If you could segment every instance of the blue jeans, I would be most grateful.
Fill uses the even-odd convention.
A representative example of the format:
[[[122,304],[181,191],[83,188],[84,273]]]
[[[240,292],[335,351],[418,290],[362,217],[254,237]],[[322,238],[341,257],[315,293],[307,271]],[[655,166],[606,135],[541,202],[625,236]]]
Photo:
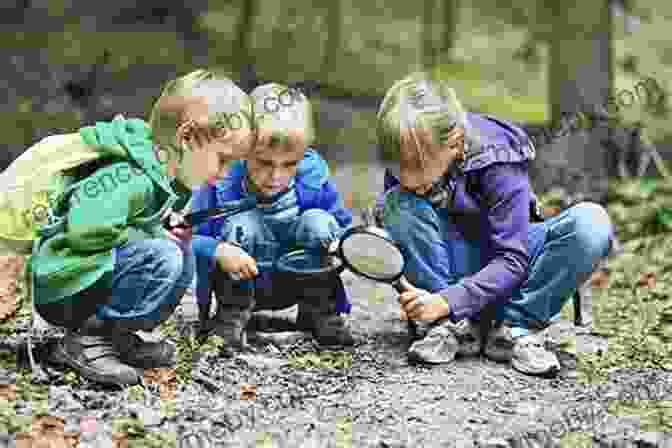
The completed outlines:
[[[234,241],[241,245],[246,252],[255,259],[260,274],[255,280],[241,280],[241,286],[249,288],[256,286],[258,292],[257,297],[267,297],[270,301],[272,285],[271,281],[275,263],[278,258],[289,251],[297,248],[314,249],[319,248],[321,241],[338,237],[342,231],[334,217],[326,211],[319,209],[308,209],[296,217],[288,220],[277,221],[264,215],[263,211],[256,208],[231,217],[225,221],[220,237],[224,241]],[[291,297],[285,297],[288,301],[284,305],[291,306]],[[277,304],[268,303],[267,306],[275,308]],[[264,303],[258,303],[259,307],[264,308]]]
[[[124,320],[136,330],[151,330],[162,321],[170,317],[186,290],[191,285],[195,270],[195,260],[190,252],[185,253],[176,243],[168,239],[144,239],[129,242],[115,249],[115,265],[112,278],[112,296],[110,301],[105,304],[97,306],[96,314],[99,319]]]
[[[528,274],[521,286],[514,291],[510,299],[496,306],[496,319],[509,321],[512,325],[514,337],[527,334],[528,322],[535,320],[544,322],[556,319],[562,307],[579,285],[586,281],[602,259],[607,256],[611,246],[613,227],[604,208],[594,203],[582,202],[543,222],[529,224],[528,247],[529,263]],[[407,259],[406,275],[410,282],[418,287],[432,292],[436,292],[458,282],[462,277],[475,274],[486,265],[482,249],[477,242],[464,239],[455,226],[423,200],[409,193],[401,193],[400,200],[413,205],[402,207],[399,218],[391,223],[385,223],[386,229],[401,246]]]

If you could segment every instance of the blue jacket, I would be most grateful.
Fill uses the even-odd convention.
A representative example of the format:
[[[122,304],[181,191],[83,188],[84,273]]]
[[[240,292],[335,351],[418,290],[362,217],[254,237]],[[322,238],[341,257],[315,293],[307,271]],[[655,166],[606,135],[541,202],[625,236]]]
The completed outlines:
[[[352,212],[344,207],[342,199],[331,180],[328,164],[315,150],[308,148],[303,159],[298,165],[294,183],[300,214],[306,210],[315,208],[324,210],[333,215],[341,227],[346,228],[352,224]],[[214,254],[220,232],[226,218],[215,218],[196,227],[192,245],[197,264],[196,296],[199,304],[208,303],[210,294],[208,276],[214,267]],[[221,207],[228,202],[240,200],[243,196],[243,182],[247,173],[247,167],[245,161],[235,161],[224,178],[214,185],[207,184],[192,193],[192,210],[196,211],[214,207]],[[350,313],[351,306],[346,290],[341,283],[336,296],[337,312]],[[270,282],[270,274],[261,272],[257,280],[257,287],[267,287],[266,283]]]

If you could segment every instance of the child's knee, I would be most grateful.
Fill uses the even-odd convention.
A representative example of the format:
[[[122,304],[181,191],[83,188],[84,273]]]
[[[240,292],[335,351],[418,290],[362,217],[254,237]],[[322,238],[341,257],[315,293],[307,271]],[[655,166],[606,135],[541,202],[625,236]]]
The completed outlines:
[[[149,239],[142,242],[147,252],[149,257],[154,258],[157,268],[153,270],[152,275],[159,276],[175,283],[183,276],[185,264],[184,256],[181,248],[174,242],[168,239]]]
[[[573,206],[570,210],[570,215],[573,219],[574,229],[579,245],[591,255],[606,256],[611,246],[613,238],[613,225],[604,207],[596,203],[590,202],[583,202]]]
[[[326,240],[333,238],[339,227],[335,217],[326,211],[319,209],[310,209],[303,212],[299,218],[298,222],[296,240],[304,242],[310,242]]]

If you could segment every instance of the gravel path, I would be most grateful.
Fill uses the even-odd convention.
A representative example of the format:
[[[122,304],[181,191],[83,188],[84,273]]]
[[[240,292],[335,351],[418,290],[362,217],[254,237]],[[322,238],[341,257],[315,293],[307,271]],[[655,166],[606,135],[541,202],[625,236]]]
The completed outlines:
[[[489,446],[493,447],[552,446],[550,437],[565,432],[583,430],[610,441],[625,437],[632,445],[637,438],[637,420],[606,414],[607,399],[616,397],[627,385],[648,384],[670,384],[670,375],[662,372],[614,372],[608,383],[597,385],[580,385],[572,378],[571,357],[562,356],[565,369],[557,379],[544,379],[527,377],[504,365],[481,358],[459,359],[451,365],[433,367],[409,366],[405,357],[408,340],[404,323],[398,319],[398,308],[392,288],[357,278],[344,272],[344,280],[355,301],[349,324],[360,341],[352,351],[352,367],[347,369],[329,368],[303,369],[291,367],[288,362],[289,352],[308,352],[316,349],[309,337],[297,332],[263,333],[252,339],[252,350],[232,359],[225,359],[206,352],[195,364],[196,378],[191,384],[178,386],[174,416],[166,416],[160,412],[161,401],[156,386],[148,385],[143,400],[130,400],[128,391],[109,390],[87,383],[76,386],[64,385],[62,373],[54,371],[49,394],[49,413],[65,418],[66,430],[79,431],[81,417],[93,415],[98,423],[98,431],[81,435],[80,448],[112,446],[111,427],[112,418],[132,414],[141,416],[147,429],[161,432],[196,433],[221,446],[315,446],[392,447]],[[175,315],[179,322],[195,321],[194,297],[186,296]],[[606,349],[602,340],[579,334],[576,345],[582,350]],[[555,340],[574,331],[570,323],[561,321],[549,330],[549,339]],[[256,399],[241,400],[241,387],[243,383],[256,385]],[[18,399],[17,412],[30,415],[31,402]],[[15,380],[15,373],[5,371],[3,376]],[[296,310],[290,310],[276,313],[280,317]],[[638,446],[664,446],[656,443]],[[521,445],[523,438],[530,443]]]

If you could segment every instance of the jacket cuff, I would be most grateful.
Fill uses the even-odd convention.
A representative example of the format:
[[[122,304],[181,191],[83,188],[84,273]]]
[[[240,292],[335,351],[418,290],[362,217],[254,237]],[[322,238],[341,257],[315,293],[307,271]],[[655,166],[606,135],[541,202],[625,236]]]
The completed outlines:
[[[217,245],[221,242],[215,238],[197,235],[193,235],[191,242],[191,247],[194,255],[202,256],[208,258],[208,259],[214,257]]]
[[[450,309],[449,318],[456,322],[473,316],[478,312],[474,309],[473,302],[467,289],[460,284],[456,284],[439,291],[438,294],[444,298],[448,302]]]

